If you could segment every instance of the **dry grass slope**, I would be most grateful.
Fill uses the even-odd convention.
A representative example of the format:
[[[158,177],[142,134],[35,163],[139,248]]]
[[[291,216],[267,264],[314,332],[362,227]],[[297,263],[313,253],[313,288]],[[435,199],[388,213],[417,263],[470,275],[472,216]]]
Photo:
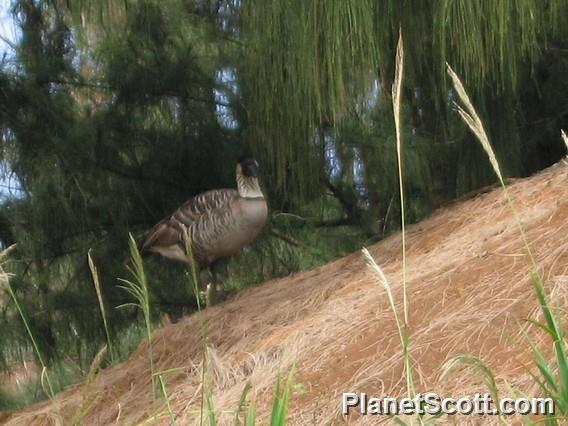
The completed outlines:
[[[295,361],[298,368],[297,382],[304,384],[306,393],[292,397],[289,424],[343,424],[339,406],[341,391],[365,391],[372,394],[399,396],[405,395],[402,352],[393,316],[383,289],[366,269],[361,253],[354,254],[314,270],[275,280],[242,292],[233,300],[159,329],[154,335],[155,370],[181,369],[167,376],[167,385],[178,424],[191,425],[197,423],[200,402],[201,320],[207,319],[214,400],[222,424],[229,423],[245,383],[251,381],[257,400],[261,424],[267,423],[277,369],[287,370]],[[479,376],[456,373],[440,382],[440,367],[450,357],[466,353],[479,356],[493,369],[503,393],[508,395],[507,385],[530,396],[538,392],[525,369],[533,360],[521,333],[526,332],[549,354],[550,343],[542,333],[524,320],[540,316],[519,234],[500,188],[442,208],[422,223],[409,227],[407,236],[411,345],[417,391],[433,390],[444,396],[463,396],[486,391]],[[151,418],[152,401],[146,344],[142,344],[130,360],[115,368],[102,371],[85,391],[78,385],[60,394],[53,400],[11,415],[3,421],[8,425],[50,425],[71,417],[80,404],[93,404],[83,424],[136,424]],[[561,162],[531,178],[515,181],[510,188],[553,302],[568,309],[568,163]],[[369,249],[391,282],[398,310],[402,312],[400,235],[392,235]],[[379,419],[353,416],[346,420],[351,424],[376,424]],[[158,424],[169,424],[167,416]]]

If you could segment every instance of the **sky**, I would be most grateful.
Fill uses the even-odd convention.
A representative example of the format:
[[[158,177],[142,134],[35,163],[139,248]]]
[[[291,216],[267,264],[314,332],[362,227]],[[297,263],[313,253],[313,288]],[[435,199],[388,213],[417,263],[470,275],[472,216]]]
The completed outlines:
[[[10,43],[13,43],[17,39],[16,30],[10,12],[10,0],[0,0],[0,61],[6,56],[11,56],[13,52]],[[0,202],[7,199],[21,195],[18,182],[9,170],[5,170],[6,164],[0,164]]]
[[[0,58],[2,58],[5,53],[10,54],[11,50],[9,43],[15,41],[16,37],[16,32],[14,24],[12,18],[10,14],[10,0],[0,0]]]

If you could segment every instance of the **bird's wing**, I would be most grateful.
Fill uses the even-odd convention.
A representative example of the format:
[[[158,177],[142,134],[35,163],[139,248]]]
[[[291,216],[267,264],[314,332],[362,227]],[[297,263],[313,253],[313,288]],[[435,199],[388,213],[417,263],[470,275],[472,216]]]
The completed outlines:
[[[164,219],[152,228],[142,246],[142,253],[150,252],[152,247],[158,246],[167,247],[182,242],[183,234],[186,230],[191,231],[192,225],[199,221],[201,217],[229,207],[232,201],[238,198],[238,192],[233,189],[221,189],[217,190],[210,190],[193,197],[187,201],[170,216]]]
[[[193,221],[203,215],[208,214],[215,210],[220,209],[228,208],[232,201],[238,198],[238,192],[233,189],[218,189],[204,192],[188,200],[175,212],[173,216],[178,216],[178,220],[185,222],[187,220]]]

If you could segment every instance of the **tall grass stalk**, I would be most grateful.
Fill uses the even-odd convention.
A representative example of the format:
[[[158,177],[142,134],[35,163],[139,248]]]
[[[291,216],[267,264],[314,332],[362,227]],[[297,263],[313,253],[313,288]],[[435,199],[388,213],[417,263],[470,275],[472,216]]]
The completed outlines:
[[[562,321],[555,315],[550,306],[544,286],[544,282],[540,273],[523,226],[509,192],[507,188],[494,151],[480,119],[468,96],[463,84],[448,63],[447,70],[451,78],[457,94],[463,105],[454,102],[459,114],[477,138],[488,156],[493,169],[498,178],[508,205],[514,216],[515,222],[520,233],[523,244],[530,260],[529,271],[539,304],[545,320],[544,324],[534,321],[530,321],[541,328],[552,337],[555,353],[557,366],[553,367],[547,362],[541,352],[532,344],[537,367],[544,378],[536,381],[543,391],[555,400],[557,408],[566,416],[568,412],[568,352],[563,329]],[[561,135],[568,147],[568,139],[562,130]],[[549,422],[556,423],[556,418],[548,417]],[[558,371],[558,380],[556,376],[554,371]]]
[[[379,265],[375,261],[372,256],[369,252],[367,248],[363,248],[362,251],[367,265],[373,273],[378,281],[386,291],[390,306],[393,312],[397,328],[400,338],[402,347],[406,346],[404,342],[405,341],[403,325],[400,320],[396,308],[395,303],[390,284],[387,279]]]
[[[96,398],[91,399],[92,384],[95,377],[107,352],[107,346],[105,345],[96,355],[90,366],[88,374],[84,381],[84,385],[81,392],[82,396],[81,402],[73,417],[71,424],[74,425],[79,425],[83,423],[84,418],[92,409],[96,400]]]
[[[403,177],[402,133],[400,126],[400,118],[401,96],[404,66],[404,53],[402,33],[400,31],[396,54],[396,60],[395,77],[392,89],[392,95],[393,111],[395,126],[398,176],[399,184],[401,219],[402,258],[403,306],[405,326],[408,326],[408,304],[406,276],[406,249],[405,226],[405,209]]]
[[[156,401],[156,387],[154,371],[153,349],[152,338],[152,326],[150,308],[150,297],[148,289],[147,280],[143,265],[142,259],[135,240],[131,233],[129,236],[129,244],[131,256],[131,265],[127,266],[129,271],[133,277],[132,281],[125,279],[118,279],[126,285],[118,286],[133,296],[137,303],[129,303],[120,306],[134,306],[140,308],[143,314],[146,330],[146,335],[148,343],[149,360],[150,364],[152,393],[153,409],[155,409]]]
[[[561,129],[561,137],[564,142],[566,146],[567,152],[567,157],[568,155],[568,137],[563,129],[562,131]]]
[[[442,367],[442,373],[439,380],[443,381],[446,378],[457,368],[461,366],[465,367],[466,370],[475,371],[479,372],[484,377],[484,381],[489,391],[494,402],[499,406],[500,399],[499,390],[496,381],[495,376],[489,366],[482,361],[479,357],[467,354],[469,355],[461,355],[453,357],[444,363]],[[503,418],[503,414],[499,412],[498,415],[500,423],[504,423]]]
[[[174,426],[176,425],[175,417],[169,397],[164,379],[162,374],[159,374],[158,377],[160,385],[161,390],[167,406],[169,417],[170,415],[170,424]]]
[[[211,389],[208,382],[207,373],[208,358],[207,337],[207,323],[203,318],[201,323],[202,341],[202,366],[201,377],[202,389],[200,404],[200,426],[203,425],[203,414],[206,402],[210,426],[216,425],[215,411]],[[193,255],[191,235],[186,229],[183,236],[186,254],[188,259],[188,264],[189,270],[188,272],[199,312],[202,310],[199,287],[198,275],[197,270],[198,268]]]
[[[405,207],[403,165],[403,153],[401,123],[400,111],[401,107],[402,84],[404,71],[404,50],[402,32],[400,32],[397,46],[395,74],[392,90],[393,113],[395,126],[397,162],[400,202],[402,253],[402,282],[403,304],[403,322],[399,317],[390,285],[382,270],[365,247],[362,251],[367,265],[386,292],[392,309],[400,339],[403,353],[405,378],[408,398],[413,398],[415,394],[414,382],[409,347],[410,342],[409,335],[409,307],[407,281],[405,218]],[[394,418],[397,423],[404,424],[399,418]],[[423,420],[418,416],[419,423],[424,424]]]
[[[235,412],[235,415],[233,421],[233,425],[236,426],[240,424],[239,417],[239,416],[242,411],[244,406],[245,406],[246,400],[248,393],[252,387],[250,383],[248,382],[247,382],[241,394],[239,401],[239,403]]]
[[[447,71],[452,80],[454,87],[459,98],[463,102],[463,107],[454,101],[457,110],[461,117],[477,138],[487,155],[494,171],[504,192],[507,203],[514,216],[515,222],[519,230],[524,245],[531,262],[531,273],[538,273],[538,268],[527,238],[524,230],[524,226],[518,214],[507,187],[494,151],[488,137],[481,120],[471,102],[461,81],[448,63],[447,65]]]
[[[201,311],[202,308],[201,303],[199,296],[198,274],[197,272],[198,268],[195,260],[193,255],[192,246],[191,236],[188,230],[184,230],[183,237],[188,263],[189,269],[188,271],[190,279],[190,285],[193,290],[194,296],[196,300],[198,311]]]
[[[101,287],[98,272],[91,255],[91,249],[88,252],[88,263],[93,281],[103,322],[103,324],[107,341],[107,344],[112,364],[115,365],[115,358],[108,325],[104,302],[103,300]]]
[[[10,282],[10,274],[5,271],[3,266],[6,258],[11,251],[15,248],[15,244],[0,252],[0,282],[4,283],[8,292],[14,303],[21,318],[31,342],[36,356],[42,368],[41,381],[43,389],[51,400],[54,396],[54,389],[51,382],[47,366],[30,326],[29,322],[14,292]],[[47,385],[47,391],[44,385],[44,380]]]
[[[202,389],[199,414],[200,414],[199,424],[203,426],[205,407],[207,410],[207,417],[209,426],[217,426],[217,420],[212,391],[208,374],[208,362],[209,358],[208,353],[207,339],[208,333],[207,326],[207,322],[204,318],[201,323],[203,348],[202,353],[203,365],[201,373],[201,379]],[[270,422],[270,426],[285,426],[290,397],[293,387],[293,379],[295,368],[292,368],[288,376],[284,389],[282,389],[279,374],[277,380]],[[196,300],[198,311],[202,310],[198,282],[198,268],[193,255],[190,233],[186,231],[183,235],[186,254],[188,259],[188,274]],[[233,421],[235,425],[239,424],[239,415],[245,403],[247,395],[252,386],[247,382],[241,396],[235,414]],[[256,406],[253,400],[247,410],[245,421],[245,426],[255,426],[256,422]]]
[[[397,161],[399,184],[401,215],[402,262],[402,282],[403,302],[404,324],[402,336],[402,344],[404,359],[406,384],[408,397],[413,398],[415,393],[413,375],[409,347],[410,343],[409,332],[409,320],[408,313],[409,309],[407,281],[406,248],[405,219],[405,205],[404,190],[403,167],[403,153],[401,123],[400,115],[402,86],[404,66],[404,50],[402,32],[399,32],[399,37],[396,54],[396,58],[395,77],[392,90],[393,113],[394,115],[396,138]]]

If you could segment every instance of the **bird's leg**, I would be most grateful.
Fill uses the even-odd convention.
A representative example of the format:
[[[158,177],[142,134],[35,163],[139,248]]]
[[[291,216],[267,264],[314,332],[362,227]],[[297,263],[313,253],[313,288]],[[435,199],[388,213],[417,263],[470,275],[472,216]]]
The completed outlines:
[[[213,277],[210,268],[201,269],[199,273],[197,287],[198,293],[197,297],[199,297],[201,303],[205,306],[209,306],[209,289],[213,280]]]
[[[223,282],[227,275],[227,263],[228,263],[226,258],[222,258],[214,262],[210,267],[212,278],[212,282],[208,286],[207,290],[208,300],[207,302],[208,306],[224,301],[226,297],[224,290]]]

